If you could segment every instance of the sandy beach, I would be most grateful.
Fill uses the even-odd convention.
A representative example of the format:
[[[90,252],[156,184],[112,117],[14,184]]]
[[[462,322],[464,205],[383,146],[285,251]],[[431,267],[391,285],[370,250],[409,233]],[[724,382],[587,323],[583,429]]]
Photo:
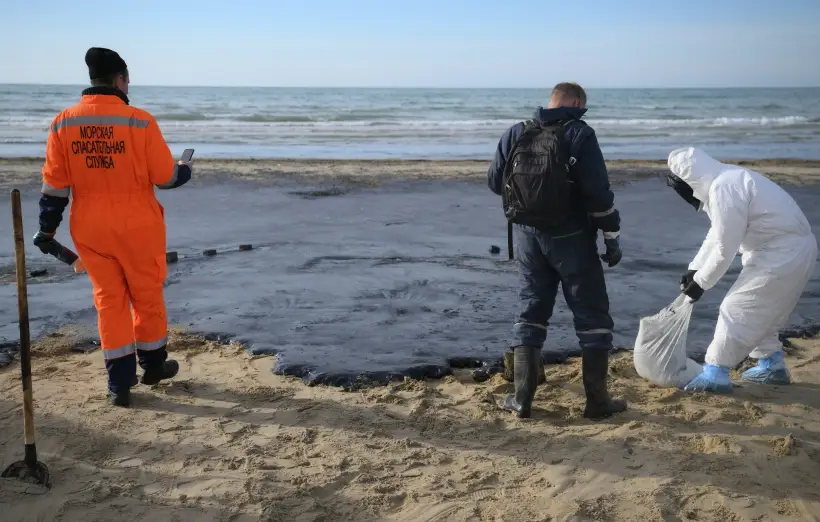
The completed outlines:
[[[498,375],[478,385],[466,369],[436,380],[412,380],[349,392],[271,373],[275,357],[250,355],[242,344],[212,341],[184,329],[174,330],[170,346],[182,369],[178,378],[153,387],[135,387],[135,405],[131,410],[112,409],[105,400],[105,373],[101,351],[79,353],[72,348],[87,341],[88,330],[68,324],[38,337],[32,349],[38,456],[49,467],[55,484],[50,491],[0,478],[0,520],[76,522],[138,520],[142,522],[497,521],[820,521],[820,341],[812,339],[792,339],[787,356],[795,384],[782,387],[740,386],[732,396],[693,395],[653,386],[636,375],[629,352],[618,353],[611,362],[610,391],[630,401],[628,412],[598,424],[581,418],[584,402],[579,359],[547,367],[547,382],[537,390],[534,418],[523,422],[499,410],[497,404],[513,387]],[[331,190],[336,186],[371,187],[388,180],[459,180],[484,184],[488,161],[383,161],[197,160],[195,188],[230,182],[270,188],[280,183],[303,184],[306,190]],[[0,467],[23,458],[20,370],[16,362],[0,370]],[[745,164],[779,181],[811,188],[820,178],[820,161],[764,160]],[[42,159],[0,159],[0,186],[36,192]],[[664,162],[620,161],[609,164],[613,185],[664,175]],[[507,335],[506,315],[498,335]]]
[[[401,178],[406,179],[436,179],[485,181],[490,161],[468,160],[316,160],[232,159],[195,159],[195,183],[206,183],[218,180],[241,180],[267,184],[285,181],[332,182],[362,184],[377,184],[382,180]],[[820,179],[820,160],[769,159],[750,161],[738,160],[734,162],[768,175],[779,181],[794,183],[812,183]],[[0,187],[36,185],[40,183],[40,171],[43,162],[43,158],[0,158]],[[666,171],[666,161],[628,160],[607,161],[612,182],[664,175]]]
[[[538,389],[533,420],[520,421],[498,411],[495,405],[512,387],[499,377],[477,386],[466,372],[431,382],[411,381],[351,394],[273,376],[267,358],[251,358],[240,346],[220,345],[192,337],[174,337],[175,353],[182,363],[182,376],[169,383],[136,391],[140,406],[128,411],[109,408],[104,397],[105,378],[101,354],[70,354],[70,335],[59,334],[35,345],[34,378],[40,459],[48,465],[56,483],[50,492],[0,479],[0,505],[4,520],[107,521],[138,519],[146,522],[265,521],[524,521],[817,520],[820,515],[820,345],[813,341],[797,341],[789,359],[797,384],[780,388],[742,387],[731,397],[695,395],[650,386],[636,375],[628,353],[615,358],[611,371],[611,390],[630,401],[630,411],[612,420],[595,424],[581,418],[583,396],[578,363],[548,368],[548,382]],[[4,464],[22,457],[19,373],[16,366],[0,373],[0,446]]]

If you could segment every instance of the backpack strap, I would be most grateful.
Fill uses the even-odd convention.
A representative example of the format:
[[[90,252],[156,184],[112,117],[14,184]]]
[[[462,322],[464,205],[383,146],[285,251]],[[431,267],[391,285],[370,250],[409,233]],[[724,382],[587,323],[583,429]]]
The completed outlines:
[[[584,141],[589,137],[591,130],[587,125],[585,121],[578,119],[570,119],[565,121],[559,122],[561,126],[566,127],[574,123],[580,123],[582,127],[575,136],[570,145],[570,151],[569,166],[575,166],[579,153]],[[519,141],[527,131],[535,127],[541,127],[540,122],[533,119],[529,119],[522,122],[524,125],[524,131],[520,137],[514,142],[510,150],[510,156],[512,156]]]
[[[581,147],[585,141],[591,134],[591,130],[583,120],[575,119],[570,119],[562,124],[566,127],[578,121],[582,125],[581,127],[570,144],[570,152],[569,165],[573,167],[576,163],[580,152]]]
[[[507,232],[508,252],[508,258],[510,261],[514,260],[513,232],[513,225],[512,221],[508,220]]]
[[[534,128],[539,127],[539,122],[533,119],[529,119],[519,123],[522,123],[524,127],[521,135],[516,138],[511,145],[508,154],[508,161],[504,169],[502,176],[506,178],[506,174],[510,166],[509,159],[513,157],[520,142],[523,137],[530,131]]]

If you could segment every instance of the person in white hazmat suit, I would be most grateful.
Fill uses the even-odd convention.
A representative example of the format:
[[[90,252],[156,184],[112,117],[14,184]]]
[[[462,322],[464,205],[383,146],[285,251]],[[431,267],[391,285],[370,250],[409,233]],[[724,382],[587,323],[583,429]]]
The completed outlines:
[[[764,384],[790,384],[790,378],[778,334],[796,305],[815,268],[818,246],[805,215],[788,193],[775,183],[759,173],[734,165],[724,164],[695,148],[681,148],[670,153],[668,183],[685,200],[699,210],[704,210],[710,219],[711,226],[699,251],[680,280],[682,292],[696,301],[724,276],[737,253],[741,253],[742,271],[721,303],[714,337],[707,350],[703,372],[685,386],[684,390],[730,393],[733,387],[728,372],[748,356],[758,360],[758,365],[742,373],[743,380]]]

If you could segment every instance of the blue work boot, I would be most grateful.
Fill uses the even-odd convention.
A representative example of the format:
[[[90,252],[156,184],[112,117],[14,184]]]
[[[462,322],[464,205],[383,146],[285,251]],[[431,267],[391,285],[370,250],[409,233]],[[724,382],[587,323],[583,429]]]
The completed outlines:
[[[140,366],[144,372],[141,381],[142,385],[156,385],[162,380],[173,378],[179,372],[179,365],[177,361],[168,359],[167,349],[165,345],[155,350],[137,350]]]
[[[718,366],[705,364],[702,373],[696,377],[684,387],[684,391],[691,392],[706,391],[716,393],[733,393],[733,384],[729,377],[730,368],[725,366]]]
[[[137,384],[137,377],[136,372],[137,364],[136,355],[133,353],[123,357],[106,361],[106,367],[108,375],[108,384],[109,400],[112,405],[126,408],[130,406],[130,388]]]
[[[775,385],[786,385],[791,383],[790,373],[786,366],[785,359],[785,355],[782,350],[778,350],[770,356],[758,359],[758,364],[741,375],[743,380],[760,384]]]

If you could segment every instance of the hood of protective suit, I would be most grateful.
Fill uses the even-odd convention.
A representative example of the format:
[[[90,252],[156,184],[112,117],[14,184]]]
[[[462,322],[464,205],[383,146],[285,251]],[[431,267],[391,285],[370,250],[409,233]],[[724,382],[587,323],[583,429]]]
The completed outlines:
[[[716,160],[701,150],[691,147],[673,150],[668,157],[668,166],[670,171],[691,187],[694,197],[705,204],[708,200],[709,191],[712,184],[727,166]]]

